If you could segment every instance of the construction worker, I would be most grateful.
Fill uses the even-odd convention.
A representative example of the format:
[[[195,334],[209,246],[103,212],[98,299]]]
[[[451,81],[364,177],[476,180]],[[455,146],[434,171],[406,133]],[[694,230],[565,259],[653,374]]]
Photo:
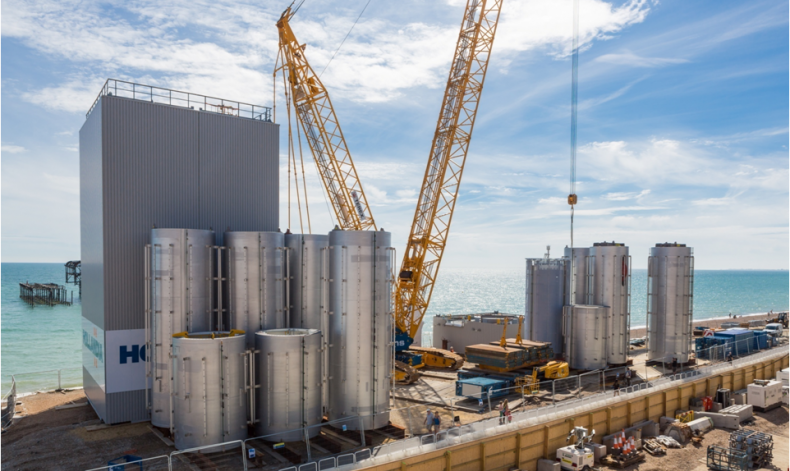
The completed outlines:
[[[426,418],[424,423],[427,429],[428,429],[428,433],[431,433],[434,423],[434,413],[430,410],[432,409],[427,409],[426,412]]]
[[[618,373],[613,384],[614,396],[619,396],[620,382],[619,373]]]
[[[631,381],[632,373],[630,369],[626,369],[625,376],[626,386],[629,387],[631,386]]]

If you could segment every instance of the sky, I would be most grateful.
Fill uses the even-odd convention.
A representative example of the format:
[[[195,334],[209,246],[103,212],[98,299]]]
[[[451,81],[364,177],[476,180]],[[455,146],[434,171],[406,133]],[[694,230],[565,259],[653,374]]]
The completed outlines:
[[[580,0],[580,35],[577,182],[574,245],[613,240],[629,245],[634,268],[646,268],[649,248],[659,242],[679,242],[694,247],[696,269],[788,269],[788,2],[783,1]],[[79,258],[79,129],[107,77],[269,106],[276,95],[281,147],[280,224],[301,232],[294,194],[289,226],[287,144],[281,80],[273,93],[272,76],[278,48],[276,22],[289,1],[244,2],[220,0],[158,1],[2,0],[2,262],[61,262]],[[569,185],[572,9],[570,0],[505,0],[442,267],[449,271],[524,269],[524,258],[542,257],[548,245],[557,257],[570,242]],[[372,0],[323,76],[378,226],[393,232],[393,245],[402,253],[412,220],[465,4],[462,0]],[[368,0],[306,0],[291,24],[314,70],[324,69]],[[327,232],[333,225],[313,162],[305,147],[307,186],[312,232]]]

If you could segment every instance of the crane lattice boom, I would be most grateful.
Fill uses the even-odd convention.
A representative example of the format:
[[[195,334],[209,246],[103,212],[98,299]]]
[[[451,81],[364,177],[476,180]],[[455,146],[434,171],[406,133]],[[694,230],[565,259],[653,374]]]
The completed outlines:
[[[289,6],[283,14],[277,24],[279,32],[279,47],[283,62],[282,66],[296,111],[297,119],[301,125],[316,162],[322,180],[340,227],[347,230],[358,230],[377,229],[373,217],[327,91],[305,57],[304,50],[306,46],[299,44],[290,26],[289,22],[293,15]]]
[[[502,0],[468,0],[450,72],[417,206],[400,273],[396,296],[396,325],[399,332],[408,334],[410,344],[417,332],[427,309],[446,244],[472,133],[502,4]],[[399,340],[397,348],[401,350],[409,347]]]

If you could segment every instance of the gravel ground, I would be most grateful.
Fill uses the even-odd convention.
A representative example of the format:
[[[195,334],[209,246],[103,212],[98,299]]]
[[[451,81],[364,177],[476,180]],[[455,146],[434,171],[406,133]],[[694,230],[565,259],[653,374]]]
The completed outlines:
[[[58,392],[42,393],[18,398],[17,410],[23,415],[1,436],[2,470],[64,470],[87,469],[107,465],[107,460],[127,454],[149,457],[165,454],[173,451],[149,431],[147,423],[125,424],[89,432],[86,427],[99,424],[100,420],[90,405],[60,410],[55,410],[56,406],[72,403],[87,403],[83,390],[75,390],[62,393]]]
[[[668,449],[665,456],[653,456],[646,453],[646,461],[623,469],[627,470],[654,471],[682,470],[687,471],[707,471],[706,459],[707,447],[711,445],[728,446],[730,432],[722,429],[715,429],[705,434],[701,447],[690,444],[681,449]],[[774,441],[773,462],[775,470],[786,470],[790,464],[790,457],[788,453],[788,442],[790,435],[788,431],[788,409],[786,405],[768,412],[755,414],[755,423],[745,426],[746,429],[758,431],[773,435]],[[617,469],[612,467],[601,466],[601,469]]]

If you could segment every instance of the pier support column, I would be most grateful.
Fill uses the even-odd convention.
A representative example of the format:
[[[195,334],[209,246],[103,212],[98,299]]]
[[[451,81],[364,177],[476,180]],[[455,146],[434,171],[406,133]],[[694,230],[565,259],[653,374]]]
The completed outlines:
[[[484,442],[480,444],[480,460],[481,464],[480,469],[482,471],[486,471],[486,447]]]
[[[452,467],[451,452],[446,450],[445,455],[445,470],[447,471],[451,471]]]

